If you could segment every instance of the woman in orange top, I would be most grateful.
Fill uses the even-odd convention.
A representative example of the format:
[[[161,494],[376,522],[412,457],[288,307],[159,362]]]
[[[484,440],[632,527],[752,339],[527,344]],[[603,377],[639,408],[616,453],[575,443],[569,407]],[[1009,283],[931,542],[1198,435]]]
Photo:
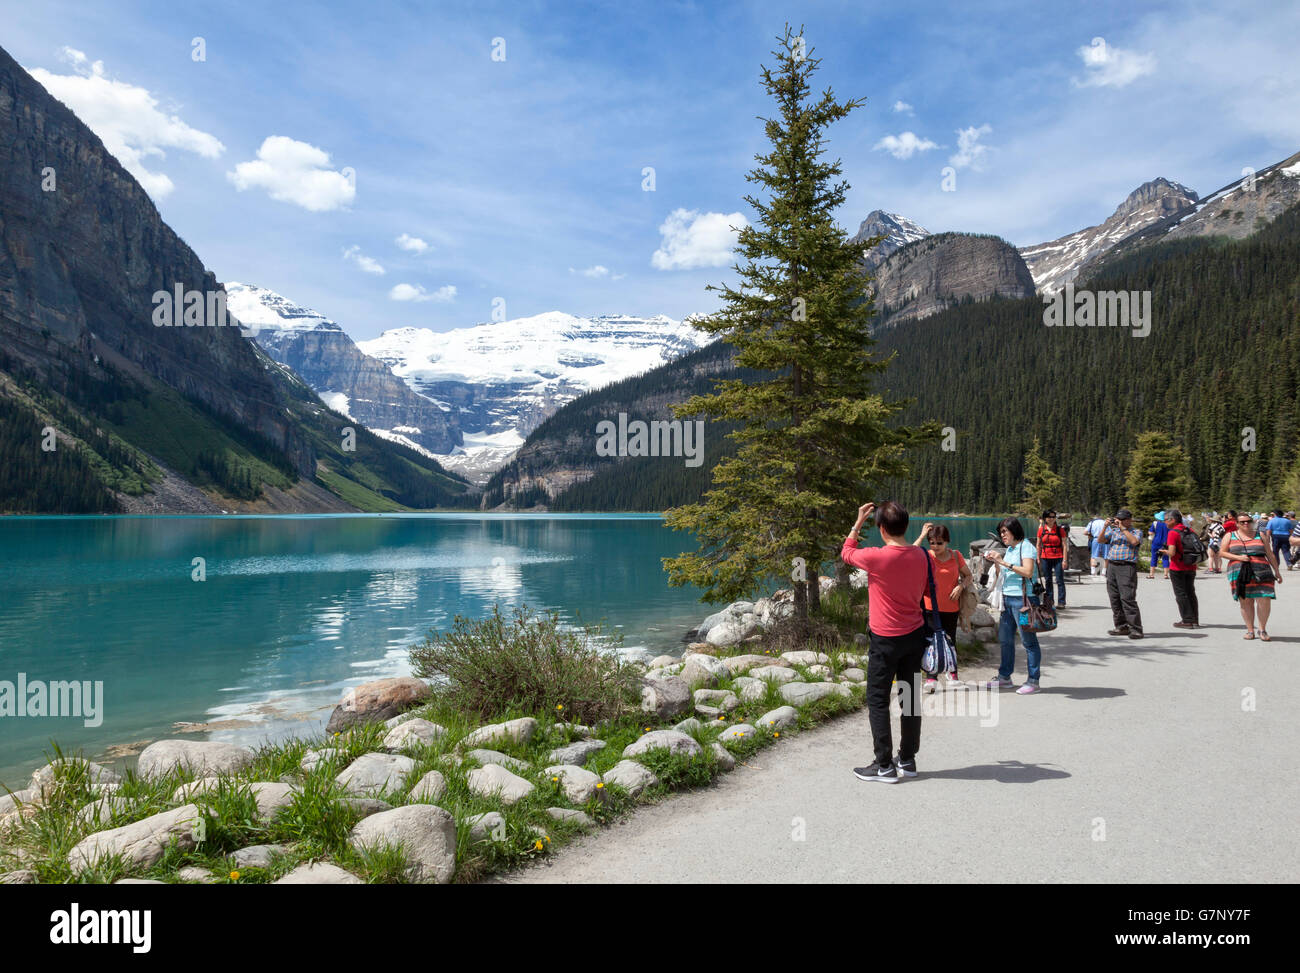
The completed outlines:
[[[961,553],[950,548],[950,535],[947,527],[926,522],[923,527],[920,536],[913,542],[916,547],[928,540],[938,602],[937,609],[944,631],[956,646],[956,632],[960,609],[959,600],[963,590],[973,584],[973,575]],[[928,676],[925,681],[925,691],[931,693],[937,690],[937,679]],[[927,610],[936,610],[930,599],[927,586],[923,601]],[[949,674],[950,686],[960,686],[958,674],[955,670]]]

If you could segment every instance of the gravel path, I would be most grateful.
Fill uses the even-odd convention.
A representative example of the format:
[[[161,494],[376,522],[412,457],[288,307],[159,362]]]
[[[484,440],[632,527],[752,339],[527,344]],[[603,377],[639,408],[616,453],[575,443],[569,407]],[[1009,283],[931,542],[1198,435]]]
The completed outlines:
[[[1148,637],[1138,642],[1104,635],[1112,624],[1103,581],[1094,578],[1071,586],[1059,630],[1044,637],[1043,693],[1029,697],[950,692],[931,697],[931,706],[948,705],[947,715],[926,715],[917,777],[890,785],[858,781],[850,770],[871,761],[866,710],[770,747],[710,788],[673,797],[558,851],[551,862],[512,873],[497,881],[528,883],[811,882],[1295,882],[1300,874],[1296,755],[1300,750],[1300,687],[1289,664],[1300,652],[1299,571],[1279,587],[1268,643],[1242,640],[1244,629],[1221,574],[1198,579],[1203,628],[1189,633],[1170,626],[1178,617],[1169,583],[1141,579],[1137,593]],[[984,698],[984,718],[977,705],[955,706],[960,695]],[[1024,679],[1023,651],[1018,649],[1015,683]],[[962,674],[987,678],[990,667]],[[1253,693],[1253,711],[1242,701]]]

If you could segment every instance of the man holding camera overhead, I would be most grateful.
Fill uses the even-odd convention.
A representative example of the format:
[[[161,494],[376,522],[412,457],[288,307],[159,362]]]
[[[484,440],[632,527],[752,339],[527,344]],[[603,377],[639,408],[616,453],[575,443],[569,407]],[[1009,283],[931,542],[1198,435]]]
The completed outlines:
[[[1127,636],[1131,639],[1143,639],[1141,615],[1136,600],[1138,569],[1138,553],[1142,540],[1140,531],[1134,528],[1132,512],[1122,507],[1114,517],[1108,519],[1104,539],[1105,543],[1104,556],[1107,566],[1107,590],[1113,612],[1114,628],[1107,633],[1114,636]]]

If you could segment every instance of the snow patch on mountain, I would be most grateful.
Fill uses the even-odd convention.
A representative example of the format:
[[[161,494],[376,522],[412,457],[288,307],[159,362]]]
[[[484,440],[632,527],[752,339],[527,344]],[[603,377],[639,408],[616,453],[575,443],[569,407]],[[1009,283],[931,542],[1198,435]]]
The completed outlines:
[[[1132,235],[1174,215],[1192,211],[1198,200],[1197,194],[1187,187],[1162,177],[1145,183],[1132,192],[1105,222],[1041,244],[1020,248],[1020,253],[1030,270],[1038,293],[1053,293],[1077,278],[1084,266]]]
[[[688,323],[661,315],[650,317],[612,315],[587,318],[553,311],[527,317],[440,332],[414,327],[396,328],[357,346],[365,353],[382,361],[415,392],[461,415],[460,426],[478,431],[464,433],[464,445],[438,461],[478,482],[484,482],[491,472],[506,464],[533,429],[558,409],[584,393],[657,367],[707,343],[711,338]]]

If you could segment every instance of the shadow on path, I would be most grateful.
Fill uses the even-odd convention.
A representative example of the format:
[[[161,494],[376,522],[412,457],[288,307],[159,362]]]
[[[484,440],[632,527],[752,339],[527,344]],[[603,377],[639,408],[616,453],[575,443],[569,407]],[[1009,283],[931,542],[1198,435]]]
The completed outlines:
[[[1110,699],[1128,695],[1125,689],[1113,687],[1067,687],[1052,686],[1040,689],[1040,694],[1051,695],[1062,695],[1074,700]]]
[[[1014,760],[1000,761],[994,765],[985,765],[931,772],[922,770],[918,777],[905,783],[916,783],[933,779],[991,781],[1002,783],[1027,784],[1042,780],[1060,780],[1073,776],[1063,770],[1059,770],[1036,764],[1027,764]]]

